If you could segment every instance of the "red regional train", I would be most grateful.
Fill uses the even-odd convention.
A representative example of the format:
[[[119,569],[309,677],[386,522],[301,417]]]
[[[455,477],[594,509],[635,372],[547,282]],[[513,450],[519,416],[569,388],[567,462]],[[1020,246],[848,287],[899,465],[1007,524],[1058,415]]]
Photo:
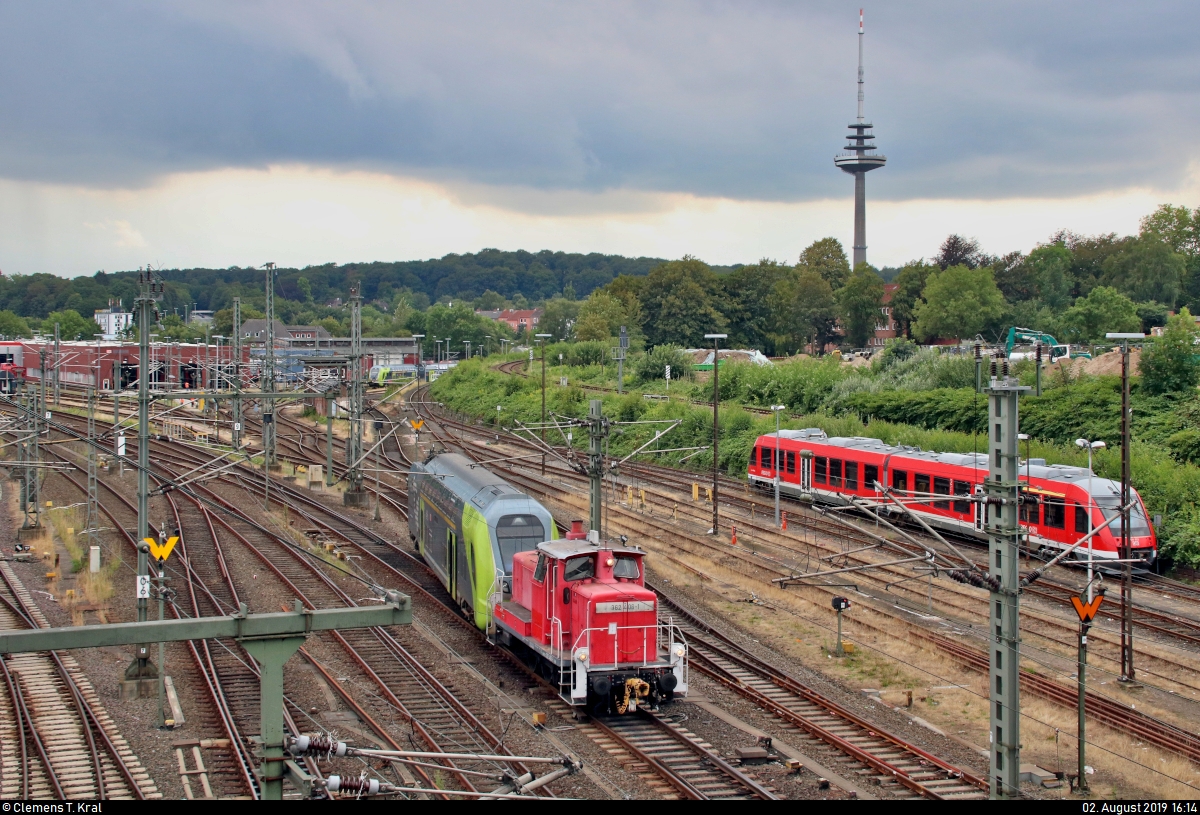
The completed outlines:
[[[907,446],[890,446],[877,439],[858,437],[829,437],[821,429],[787,430],[760,436],[751,452],[747,475],[752,483],[772,490],[777,468],[781,494],[796,496],[808,495],[818,502],[845,505],[848,497],[877,498],[876,482],[890,486],[895,496],[911,498],[904,504],[933,527],[977,538],[986,538],[982,504],[966,500],[966,496],[982,492],[989,465],[985,454],[938,453]],[[1069,547],[1095,527],[1120,514],[1120,483],[1095,476],[1086,468],[1063,465],[1047,465],[1044,459],[1031,459],[1020,466],[1019,478],[1025,484],[1018,518],[1032,548],[1047,553]],[[1142,501],[1135,491],[1136,502],[1130,513],[1130,539],[1133,556],[1149,566],[1156,558],[1156,540]],[[1121,535],[1120,517],[1093,537],[1093,558],[1117,559]],[[1075,556],[1084,560],[1088,556],[1086,546],[1076,551]],[[914,503],[912,497],[929,496],[930,501]]]
[[[513,556],[511,597],[496,596],[494,619],[498,640],[558,686],[563,699],[595,715],[624,714],[687,694],[687,646],[680,630],[669,622],[659,622],[657,594],[644,586],[643,550],[598,541],[595,533],[584,533],[582,521],[574,521],[564,540],[547,541]]]

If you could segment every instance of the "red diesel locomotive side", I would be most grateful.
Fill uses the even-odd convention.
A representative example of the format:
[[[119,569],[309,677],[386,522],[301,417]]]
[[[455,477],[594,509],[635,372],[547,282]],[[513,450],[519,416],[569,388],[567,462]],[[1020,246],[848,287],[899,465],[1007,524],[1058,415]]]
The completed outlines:
[[[580,521],[575,521],[565,540],[542,542],[535,550],[517,553],[513,558],[511,600],[497,596],[493,614],[497,640],[558,686],[562,699],[595,715],[632,712],[643,706],[653,707],[687,692],[687,645],[679,629],[670,622],[659,623],[657,594],[644,586],[643,551],[637,548],[612,545],[584,532]]]
[[[879,498],[876,482],[890,486],[892,493],[931,525],[945,530],[986,539],[981,505],[966,498],[980,491],[989,469],[985,454],[936,453],[905,446],[889,446],[877,439],[829,437],[819,429],[781,431],[760,436],[751,452],[748,473],[751,483],[770,489],[778,472],[781,493],[795,496],[808,495],[823,503],[846,504],[849,497]],[[1019,477],[1024,485],[1019,517],[1031,547],[1045,551],[1060,550],[1074,545],[1080,538],[1120,513],[1120,483],[1095,476],[1088,468],[1047,464],[1041,458],[1021,462]],[[1136,502],[1130,513],[1130,541],[1134,556],[1148,565],[1156,558],[1156,540],[1140,496],[1134,491]],[[1091,548],[1096,559],[1117,559],[1121,536],[1120,517],[1093,537]],[[1087,559],[1086,545],[1075,552],[1076,558]]]

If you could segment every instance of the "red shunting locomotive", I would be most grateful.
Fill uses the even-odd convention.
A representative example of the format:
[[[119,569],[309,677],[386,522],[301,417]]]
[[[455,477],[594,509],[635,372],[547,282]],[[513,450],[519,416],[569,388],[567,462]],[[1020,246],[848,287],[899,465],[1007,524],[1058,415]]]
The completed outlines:
[[[670,622],[659,623],[657,594],[644,586],[643,550],[599,541],[597,532],[584,533],[582,521],[574,521],[564,540],[543,542],[533,550],[514,554],[511,599],[500,598],[493,608],[497,639],[558,687],[562,699],[595,715],[621,714],[657,705],[687,692],[687,645],[679,629]]]

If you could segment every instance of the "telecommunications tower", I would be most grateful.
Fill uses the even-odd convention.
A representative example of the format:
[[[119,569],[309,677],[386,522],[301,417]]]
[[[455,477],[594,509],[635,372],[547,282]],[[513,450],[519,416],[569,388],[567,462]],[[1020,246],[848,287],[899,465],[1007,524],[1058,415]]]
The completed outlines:
[[[835,157],[835,166],[855,177],[855,207],[853,261],[854,266],[866,261],[866,250],[865,223],[866,217],[865,176],[868,171],[885,166],[886,156],[872,154],[877,148],[871,141],[875,137],[871,131],[872,125],[864,119],[863,19],[863,12],[860,8],[860,22],[858,42],[858,75],[857,120],[848,126],[851,131],[844,152]]]

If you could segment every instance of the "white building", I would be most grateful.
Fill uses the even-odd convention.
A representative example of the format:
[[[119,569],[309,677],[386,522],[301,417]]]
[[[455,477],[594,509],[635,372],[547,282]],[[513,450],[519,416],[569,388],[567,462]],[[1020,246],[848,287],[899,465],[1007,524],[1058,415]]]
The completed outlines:
[[[125,311],[119,300],[115,306],[110,299],[108,308],[96,310],[94,314],[94,320],[102,330],[104,340],[116,340],[118,335],[133,325],[133,314]]]

